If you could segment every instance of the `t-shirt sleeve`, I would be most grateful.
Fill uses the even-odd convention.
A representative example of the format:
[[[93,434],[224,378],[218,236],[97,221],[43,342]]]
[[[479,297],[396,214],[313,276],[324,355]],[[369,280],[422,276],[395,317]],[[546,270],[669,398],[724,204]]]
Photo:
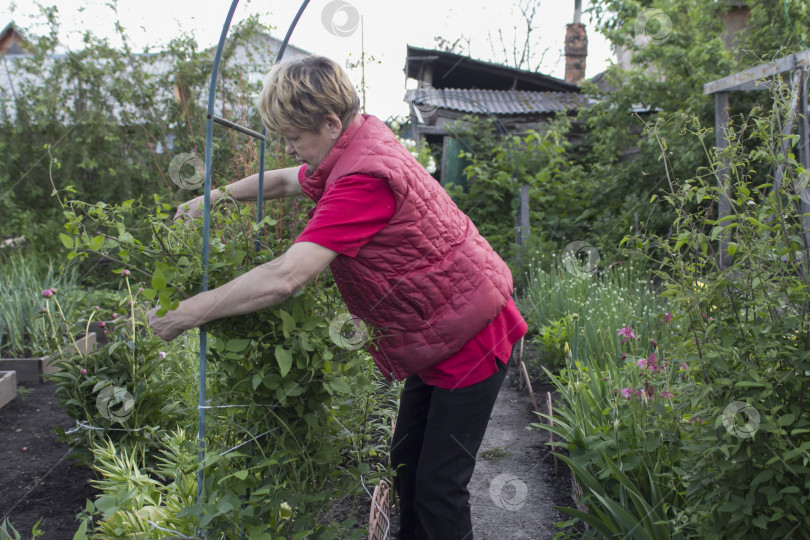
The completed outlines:
[[[342,178],[330,185],[318,202],[312,215],[304,230],[295,242],[312,242],[346,256],[355,257],[360,249],[374,237],[391,219],[396,209],[396,203],[393,193],[385,180],[365,175],[353,175]]]

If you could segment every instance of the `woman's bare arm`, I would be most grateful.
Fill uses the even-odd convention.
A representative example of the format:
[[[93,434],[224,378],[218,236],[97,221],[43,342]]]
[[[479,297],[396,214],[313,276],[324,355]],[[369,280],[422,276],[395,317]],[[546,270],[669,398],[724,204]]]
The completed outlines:
[[[299,166],[289,168],[265,171],[263,186],[263,199],[268,200],[301,195],[302,193],[298,179]],[[224,187],[225,191],[236,200],[242,202],[250,202],[256,200],[258,189],[258,173],[232,183]],[[184,215],[194,218],[202,215],[203,196],[199,196],[179,205],[175,218],[176,219]],[[211,203],[227,194],[218,189],[211,192]]]
[[[181,302],[177,309],[169,312],[163,317],[156,317],[157,307],[149,313],[148,320],[149,324],[157,335],[166,340],[171,340],[184,331],[217,319],[254,312],[280,303],[299,290],[328,266],[339,253],[311,242],[300,242],[295,244],[282,256],[255,268],[218,288],[198,294],[191,298]]]

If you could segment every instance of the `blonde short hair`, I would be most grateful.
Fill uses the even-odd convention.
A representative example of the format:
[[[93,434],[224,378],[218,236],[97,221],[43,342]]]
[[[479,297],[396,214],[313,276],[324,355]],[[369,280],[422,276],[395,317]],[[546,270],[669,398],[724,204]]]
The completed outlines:
[[[257,103],[263,124],[271,131],[280,134],[292,128],[304,130],[317,131],[327,114],[333,114],[340,118],[344,130],[351,123],[359,108],[359,97],[347,74],[334,60],[321,56],[308,56],[302,58],[286,61],[274,66],[265,78]]]

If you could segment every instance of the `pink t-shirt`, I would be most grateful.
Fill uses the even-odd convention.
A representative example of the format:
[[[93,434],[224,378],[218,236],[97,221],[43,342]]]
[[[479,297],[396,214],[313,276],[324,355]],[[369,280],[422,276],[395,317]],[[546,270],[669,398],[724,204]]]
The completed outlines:
[[[374,237],[390,220],[396,209],[396,200],[385,180],[364,175],[351,175],[343,178],[334,183],[324,192],[304,230],[295,241],[315,243],[349,257],[355,257],[360,249]],[[497,359],[506,364],[510,356],[512,345],[526,333],[528,327],[511,298],[497,317],[455,354],[428,368],[418,371],[417,375],[427,384],[447,389],[463,388],[482,381],[498,371]],[[299,181],[304,181],[305,165],[299,171]]]

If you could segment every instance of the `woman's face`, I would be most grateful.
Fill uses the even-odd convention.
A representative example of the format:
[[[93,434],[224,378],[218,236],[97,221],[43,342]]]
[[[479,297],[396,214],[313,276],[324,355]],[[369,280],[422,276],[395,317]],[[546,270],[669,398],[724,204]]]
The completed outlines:
[[[282,134],[285,140],[285,152],[294,157],[300,163],[306,164],[309,172],[313,172],[323,160],[337,140],[341,131],[341,122],[335,115],[329,115],[323,121],[319,129],[315,131],[291,128]]]

